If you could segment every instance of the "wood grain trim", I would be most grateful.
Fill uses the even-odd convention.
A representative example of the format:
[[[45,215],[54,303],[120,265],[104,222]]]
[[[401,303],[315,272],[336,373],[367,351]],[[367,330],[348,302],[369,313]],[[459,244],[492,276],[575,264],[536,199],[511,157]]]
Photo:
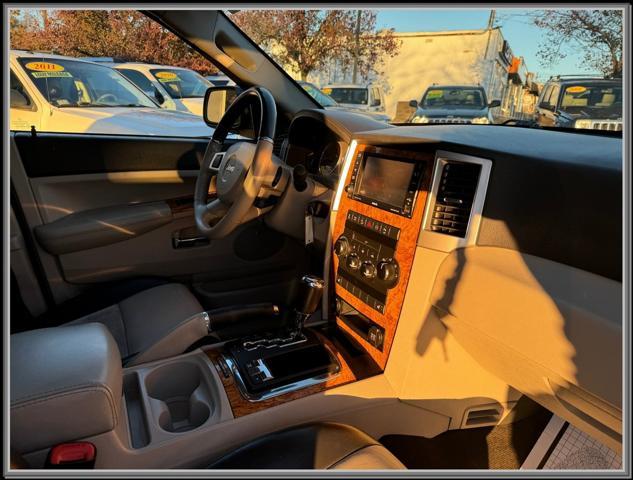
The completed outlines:
[[[339,327],[361,344],[384,371],[394,337],[415,253],[417,240],[421,226],[431,178],[434,156],[433,152],[418,152],[363,145],[359,145],[354,153],[352,162],[356,162],[356,157],[359,152],[370,151],[374,153],[406,158],[427,163],[419,188],[411,219],[404,217],[349,198],[344,193],[341,199],[332,237],[333,244],[344,231],[348,211],[352,210],[358,213],[400,229],[400,236],[394,256],[400,266],[400,280],[396,287],[388,291],[384,315],[373,309],[339,285],[334,282],[336,294],[361,313],[385,329],[384,347],[382,351],[375,348],[337,317],[336,322]],[[339,259],[332,253],[332,266],[336,278]],[[352,164],[344,185],[349,184],[353,170]]]
[[[193,212],[193,204],[194,198],[193,194],[179,197],[167,199],[165,201],[170,208],[173,215],[189,212]],[[213,177],[209,188],[207,201],[209,202],[217,197],[215,177]]]
[[[350,365],[341,351],[335,347],[333,343],[322,334],[315,331],[317,335],[335,354],[341,365],[341,371],[337,376],[323,383],[312,386],[265,400],[257,402],[251,402],[243,397],[238,388],[232,375],[228,378],[225,377],[219,364],[222,351],[219,349],[207,350],[205,352],[216,369],[224,387],[235,418],[240,417],[282,404],[336,387],[347,384],[366,377],[362,372],[353,372]]]

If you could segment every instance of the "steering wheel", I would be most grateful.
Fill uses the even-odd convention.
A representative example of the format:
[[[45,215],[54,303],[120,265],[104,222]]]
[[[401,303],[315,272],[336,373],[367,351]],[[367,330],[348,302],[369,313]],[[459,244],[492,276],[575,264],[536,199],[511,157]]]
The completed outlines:
[[[273,144],[277,115],[275,102],[271,93],[263,87],[251,87],[239,95],[228,108],[217,125],[205,152],[195,186],[194,197],[194,213],[196,225],[201,234],[210,239],[222,238],[228,235],[245,220],[253,218],[259,214],[253,205],[262,187],[273,185],[277,168],[273,160]],[[231,128],[250,103],[257,130],[256,143],[241,141],[236,142],[223,152],[223,144]],[[216,180],[217,198],[207,203],[208,191],[213,175],[217,172]]]
[[[114,94],[110,93],[106,93],[100,96],[96,99],[96,103],[99,103],[107,101],[108,97],[111,101],[115,102],[117,101],[117,97]]]

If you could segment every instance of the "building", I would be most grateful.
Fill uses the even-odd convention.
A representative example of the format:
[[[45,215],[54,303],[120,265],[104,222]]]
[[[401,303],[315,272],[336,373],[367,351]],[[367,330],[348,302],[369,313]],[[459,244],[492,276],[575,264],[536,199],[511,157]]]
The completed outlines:
[[[395,121],[403,121],[410,111],[409,101],[414,99],[419,101],[427,88],[432,85],[460,85],[479,84],[484,87],[489,101],[498,99],[503,105],[492,114],[500,118],[521,118],[527,115],[523,110],[523,105],[529,105],[531,101],[524,101],[524,90],[527,83],[528,73],[522,57],[515,57],[508,43],[503,37],[500,27],[488,29],[434,32],[397,33],[396,37],[401,41],[399,53],[394,57],[384,57],[383,74],[378,79],[366,79],[381,83],[385,92],[387,114]],[[310,76],[310,80],[318,84],[345,82],[351,81],[351,68],[343,69],[333,61],[329,67]]]

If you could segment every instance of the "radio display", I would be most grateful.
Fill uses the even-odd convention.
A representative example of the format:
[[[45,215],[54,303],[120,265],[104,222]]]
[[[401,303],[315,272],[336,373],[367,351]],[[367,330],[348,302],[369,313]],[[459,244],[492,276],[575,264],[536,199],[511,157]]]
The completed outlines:
[[[400,209],[404,207],[410,185],[415,168],[415,163],[396,160],[369,154],[364,158],[364,165],[355,193],[360,196],[373,201]]]

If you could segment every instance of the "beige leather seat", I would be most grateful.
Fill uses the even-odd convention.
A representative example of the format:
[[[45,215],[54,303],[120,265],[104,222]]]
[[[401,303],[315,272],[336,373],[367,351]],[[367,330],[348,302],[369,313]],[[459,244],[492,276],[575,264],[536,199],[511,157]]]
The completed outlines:
[[[380,470],[405,469],[404,465],[381,444],[365,433],[352,426],[335,423],[312,423],[289,428],[284,430],[260,437],[229,453],[213,463],[209,468],[214,469],[331,469],[354,470]]]
[[[123,358],[128,366],[177,355],[184,352],[186,348],[207,334],[205,320],[202,315],[203,308],[194,296],[183,284],[165,284],[138,293],[120,302],[65,324],[70,325],[98,322],[105,325],[112,334]]]

